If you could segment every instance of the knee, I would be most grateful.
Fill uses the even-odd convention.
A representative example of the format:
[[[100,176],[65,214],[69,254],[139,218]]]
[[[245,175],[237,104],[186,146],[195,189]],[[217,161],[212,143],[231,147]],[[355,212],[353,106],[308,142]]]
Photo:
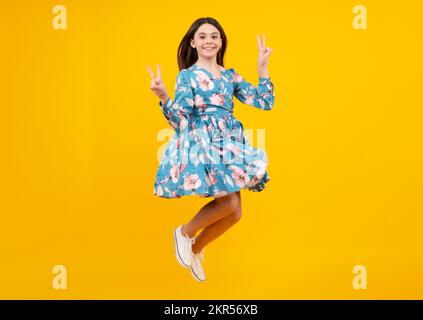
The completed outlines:
[[[231,194],[222,198],[216,198],[217,203],[224,208],[223,211],[225,212],[225,216],[233,215],[237,216],[241,214],[240,213],[234,213],[239,209],[240,212],[241,205],[241,199],[240,194],[238,191],[237,193]]]
[[[232,222],[235,223],[239,222],[240,221],[242,216],[242,212],[241,205],[239,205],[236,209],[236,210],[232,212],[229,216]]]
[[[227,197],[221,204],[225,207],[225,211],[229,213],[231,213],[236,210],[240,203],[240,202],[237,196],[234,195],[234,196]]]

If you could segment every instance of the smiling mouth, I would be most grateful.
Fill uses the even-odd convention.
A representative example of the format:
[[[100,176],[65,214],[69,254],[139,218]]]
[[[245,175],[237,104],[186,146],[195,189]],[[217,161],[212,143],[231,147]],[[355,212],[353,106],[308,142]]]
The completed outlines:
[[[215,49],[215,47],[210,48],[208,47],[206,48],[202,48],[207,51],[211,51]]]

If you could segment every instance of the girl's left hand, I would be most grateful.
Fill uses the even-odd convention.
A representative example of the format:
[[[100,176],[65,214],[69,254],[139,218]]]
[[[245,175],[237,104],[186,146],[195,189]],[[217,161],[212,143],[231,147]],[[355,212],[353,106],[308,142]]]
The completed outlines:
[[[258,60],[258,69],[260,70],[267,69],[268,63],[268,59],[272,51],[272,49],[268,47],[266,47],[265,42],[265,36],[263,33],[263,39],[264,40],[260,41],[260,37],[258,35],[256,36],[257,40],[258,47],[259,51]]]

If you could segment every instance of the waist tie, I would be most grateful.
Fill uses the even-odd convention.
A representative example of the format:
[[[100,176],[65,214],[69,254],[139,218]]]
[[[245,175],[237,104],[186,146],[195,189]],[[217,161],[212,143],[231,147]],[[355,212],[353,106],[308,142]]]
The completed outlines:
[[[191,113],[191,118],[195,118],[204,115],[211,115],[228,116],[233,114],[233,109],[229,110],[225,108],[217,106],[209,106],[205,108],[199,108],[194,106],[194,109],[192,115]]]

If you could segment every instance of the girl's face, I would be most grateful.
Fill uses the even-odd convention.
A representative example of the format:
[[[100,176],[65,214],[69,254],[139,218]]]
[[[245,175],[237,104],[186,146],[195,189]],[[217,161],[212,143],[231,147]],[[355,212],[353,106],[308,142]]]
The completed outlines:
[[[196,49],[199,57],[201,56],[208,59],[213,58],[211,57],[216,56],[222,45],[222,41],[219,30],[214,26],[210,24],[205,23],[198,28],[194,35],[194,39],[191,39],[191,46]]]

